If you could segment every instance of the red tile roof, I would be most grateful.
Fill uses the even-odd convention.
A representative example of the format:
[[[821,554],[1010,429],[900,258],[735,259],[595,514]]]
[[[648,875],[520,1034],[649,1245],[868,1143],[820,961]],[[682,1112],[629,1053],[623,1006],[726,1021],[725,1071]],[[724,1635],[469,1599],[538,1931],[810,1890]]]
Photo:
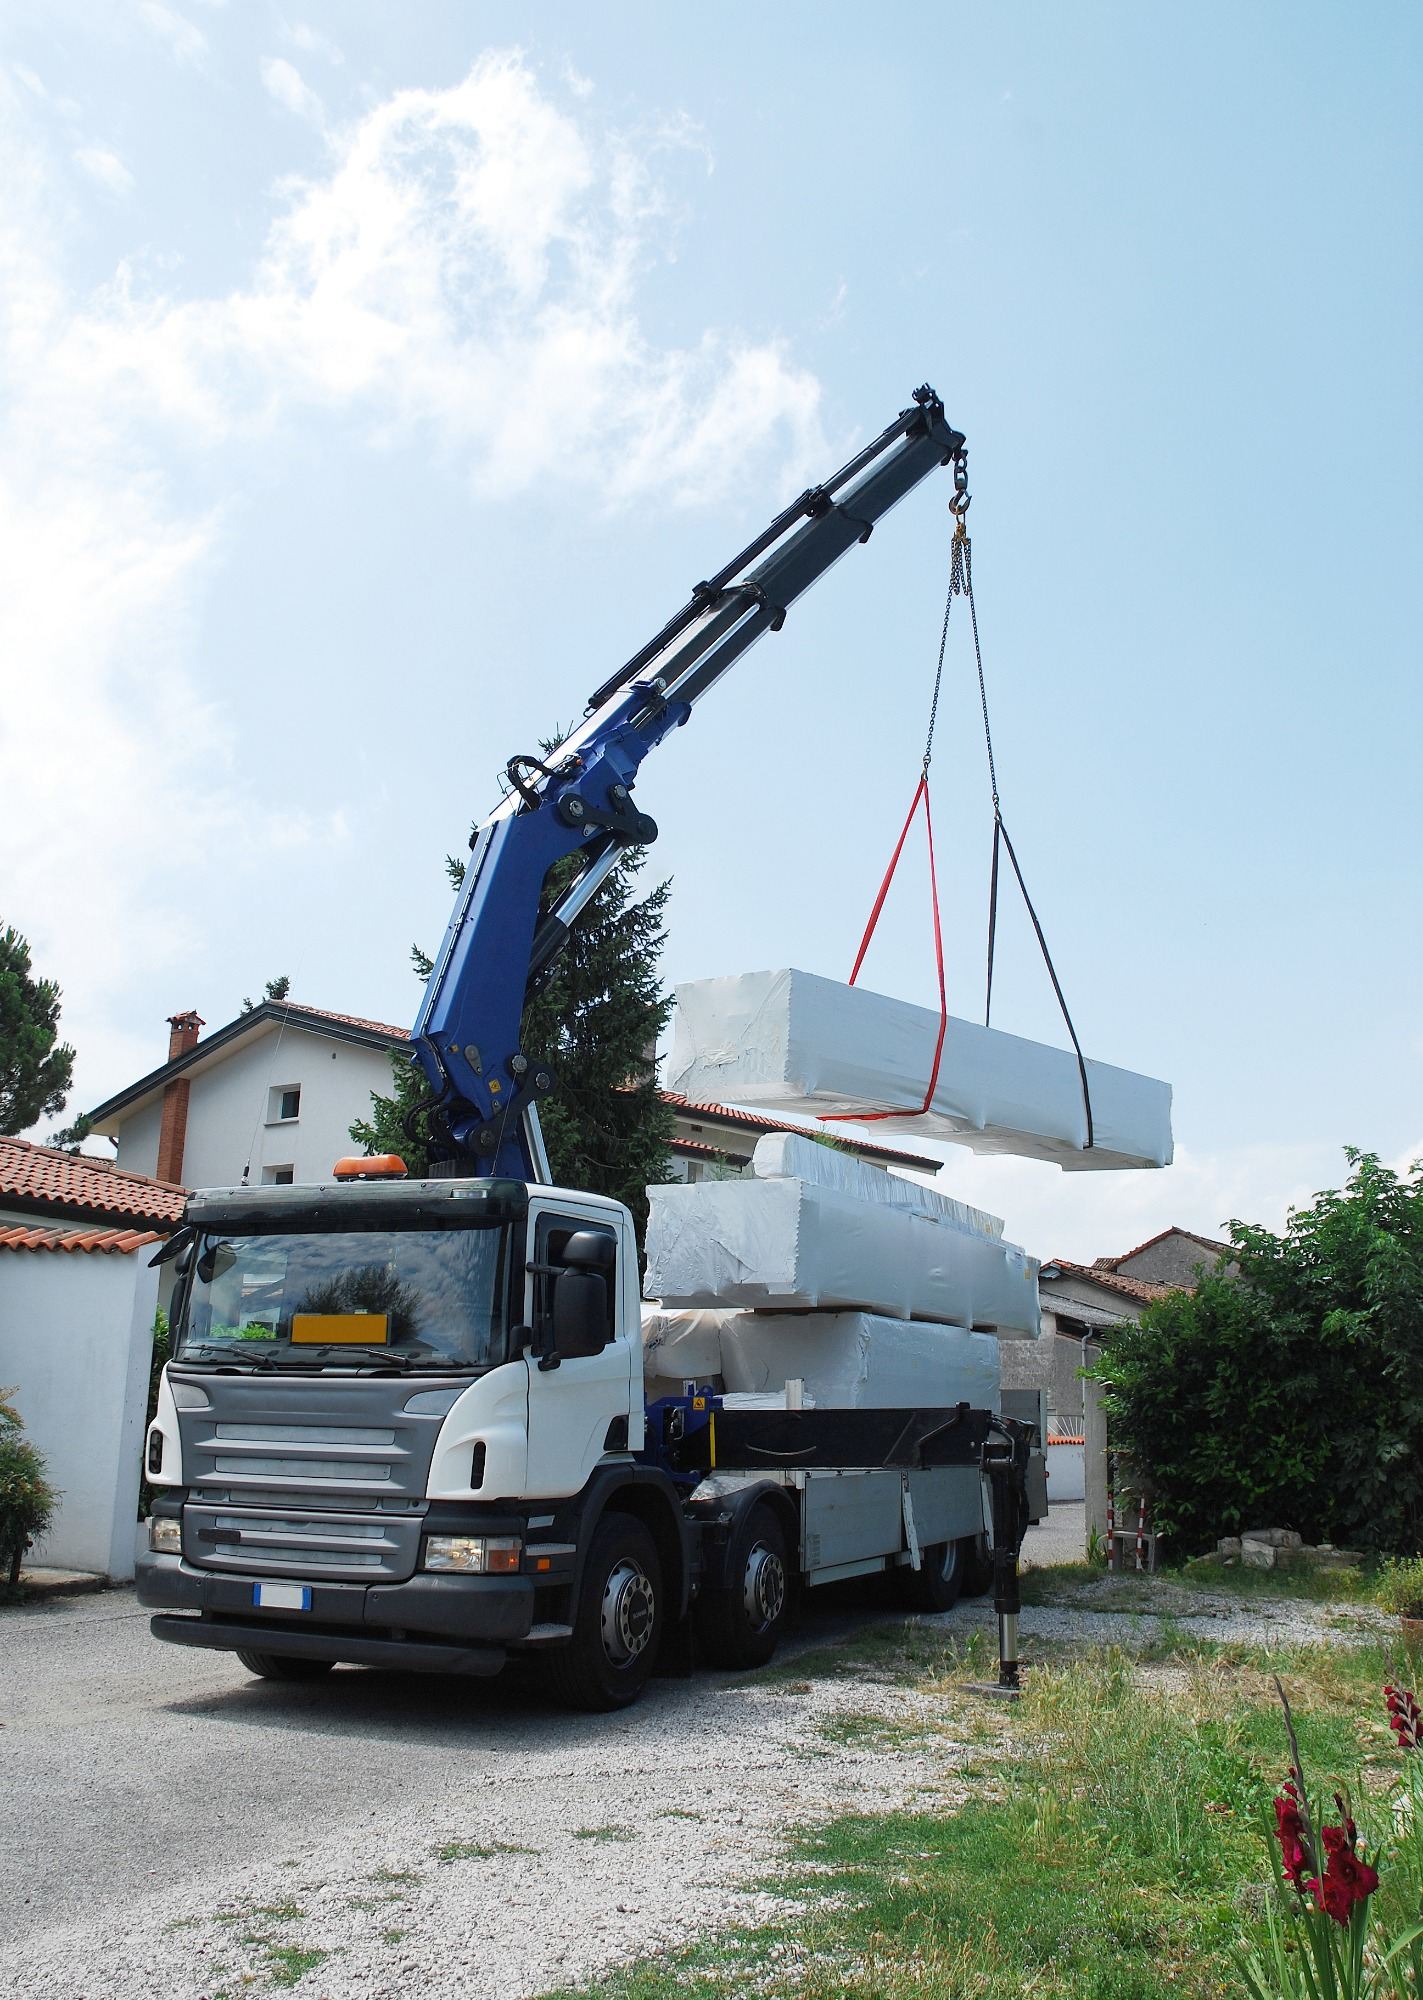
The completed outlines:
[[[1195,1232],[1173,1225],[1161,1231],[1129,1251],[1118,1256],[1094,1259],[1096,1268],[1113,1270],[1170,1237],[1178,1236],[1220,1255],[1231,1259],[1237,1254],[1234,1246],[1204,1237]]]
[[[77,1214],[152,1221],[173,1226],[181,1219],[186,1192],[183,1188],[120,1168],[103,1158],[49,1149],[18,1138],[4,1137],[0,1139],[0,1206],[15,1205],[46,1212],[67,1211]]]
[[[1144,1303],[1150,1302],[1182,1289],[1181,1287],[1126,1276],[1094,1266],[1086,1266],[1055,1257],[1046,1261],[1062,1273],[1087,1280],[1098,1286]]]
[[[387,1036],[396,1041],[409,1041],[411,1031],[406,1027],[394,1025],[330,1010],[326,1010],[291,1002],[271,1003],[297,1022],[301,1016],[308,1016]]]
[[[160,1232],[128,1229],[68,1230],[61,1228],[0,1226],[0,1250],[39,1250],[55,1252],[110,1253],[128,1254],[164,1240]]]

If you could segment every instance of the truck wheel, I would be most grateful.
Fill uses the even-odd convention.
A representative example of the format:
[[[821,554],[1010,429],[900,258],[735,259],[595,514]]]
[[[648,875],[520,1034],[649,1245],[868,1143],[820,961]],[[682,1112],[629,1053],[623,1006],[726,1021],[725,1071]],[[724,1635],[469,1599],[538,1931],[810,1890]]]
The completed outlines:
[[[953,1608],[960,1596],[964,1581],[966,1542],[959,1540],[922,1548],[920,1570],[902,1568],[899,1573],[902,1598],[910,1608],[923,1613],[943,1613]]]
[[[603,1519],[593,1537],[584,1570],[572,1636],[567,1645],[546,1655],[543,1663],[550,1691],[563,1704],[588,1711],[607,1711],[627,1706],[639,1696],[654,1666],[662,1629],[661,1570],[654,1538],[642,1523],[626,1514],[610,1513]]]
[[[984,1535],[968,1538],[964,1544],[965,1558],[963,1569],[962,1595],[973,1597],[985,1595],[992,1590],[994,1582],[994,1569],[993,1554]]]
[[[755,1505],[739,1525],[730,1550],[727,1573],[732,1580],[725,1586],[703,1590],[697,1601],[695,1612],[697,1631],[704,1655],[711,1665],[729,1668],[749,1668],[765,1664],[773,1656],[786,1623],[789,1600],[789,1583],[785,1533],[779,1517],[769,1505]]]
[[[319,1679],[333,1669],[334,1661],[251,1651],[238,1651],[236,1657],[249,1672],[261,1678],[289,1682],[298,1682]]]

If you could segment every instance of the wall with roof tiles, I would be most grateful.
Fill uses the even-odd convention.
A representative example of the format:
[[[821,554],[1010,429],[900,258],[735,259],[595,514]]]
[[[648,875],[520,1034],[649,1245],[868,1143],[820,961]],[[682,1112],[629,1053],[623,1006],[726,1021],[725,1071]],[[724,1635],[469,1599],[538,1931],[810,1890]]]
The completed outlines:
[[[88,1571],[120,1580],[132,1578],[152,1325],[159,1281],[146,1247],[135,1252],[85,1255],[44,1250],[7,1250],[0,1254],[0,1386],[11,1388],[29,1438],[46,1456],[50,1481],[62,1491],[61,1503],[51,1532],[30,1555],[32,1562]]]

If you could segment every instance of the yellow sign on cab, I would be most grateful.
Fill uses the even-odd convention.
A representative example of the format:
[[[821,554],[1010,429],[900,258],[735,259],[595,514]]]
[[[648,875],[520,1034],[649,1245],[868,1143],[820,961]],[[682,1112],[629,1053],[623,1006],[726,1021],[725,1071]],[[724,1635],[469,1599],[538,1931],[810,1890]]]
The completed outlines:
[[[359,1313],[322,1314],[318,1313],[298,1313],[293,1315],[290,1335],[292,1344],[389,1344],[389,1316],[385,1314]]]

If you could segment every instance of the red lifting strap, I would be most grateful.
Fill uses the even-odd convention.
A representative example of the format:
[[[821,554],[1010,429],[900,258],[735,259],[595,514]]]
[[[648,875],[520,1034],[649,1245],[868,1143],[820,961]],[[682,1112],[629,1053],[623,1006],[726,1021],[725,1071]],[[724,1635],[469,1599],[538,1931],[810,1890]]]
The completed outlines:
[[[912,825],[922,800],[924,812],[930,875],[934,945],[940,1006],[940,1023],[929,1081],[923,1103],[917,1112],[889,1111],[822,1115],[817,1122],[845,1122],[866,1123],[891,1118],[921,1116],[930,1111],[937,1085],[948,1021],[945,969],[927,764],[926,760],[907,816],[873,906],[848,983],[854,987],[875,931]]]

